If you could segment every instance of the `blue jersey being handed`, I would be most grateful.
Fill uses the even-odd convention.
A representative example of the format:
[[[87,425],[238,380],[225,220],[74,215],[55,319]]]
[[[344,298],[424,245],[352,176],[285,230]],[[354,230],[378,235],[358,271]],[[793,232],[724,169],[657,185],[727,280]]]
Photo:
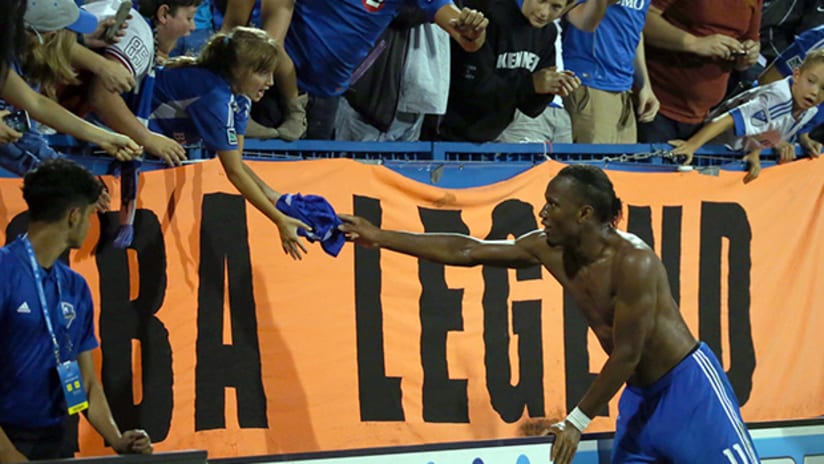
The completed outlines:
[[[233,94],[229,82],[218,74],[201,67],[190,66],[177,68],[157,70],[148,127],[150,130],[164,134],[182,144],[193,144],[202,140],[206,148],[216,151],[238,150],[238,136],[245,134],[251,102],[247,96]]]
[[[303,0],[295,2],[293,16],[285,42],[285,48],[294,62],[300,89],[312,95],[323,96],[340,95],[348,88],[352,72],[363,60],[377,39],[405,4],[415,4],[423,10],[429,21],[433,20],[436,12],[443,6],[451,4],[452,0]]]
[[[567,21],[563,22],[563,53],[564,67],[577,75],[585,86],[600,90],[614,92],[623,92],[632,89],[634,73],[634,60],[651,0],[619,0],[616,4],[609,6],[602,20],[594,32],[583,32]]]
[[[47,328],[28,254],[21,238],[0,249],[0,322],[0,426],[31,428],[49,427],[61,424],[67,415],[62,391],[57,374],[53,343]],[[39,270],[54,332],[60,347],[61,361],[76,360],[79,354],[99,346],[94,334],[92,301],[88,285],[82,276],[58,260],[50,270]]]

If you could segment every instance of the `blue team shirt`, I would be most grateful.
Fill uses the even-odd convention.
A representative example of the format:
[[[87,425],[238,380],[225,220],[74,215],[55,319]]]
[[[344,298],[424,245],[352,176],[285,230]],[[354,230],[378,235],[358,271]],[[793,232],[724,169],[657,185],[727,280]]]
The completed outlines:
[[[619,2],[608,7],[602,20],[594,32],[583,32],[567,21],[563,25],[563,57],[565,69],[573,71],[581,80],[583,85],[603,91],[622,92],[630,90],[633,86],[634,74],[634,59],[645,23],[651,0],[619,0]]]
[[[52,340],[47,329],[28,255],[23,240],[19,239],[0,249],[0,348],[0,426],[35,428],[61,425],[67,414],[57,373]],[[98,347],[94,332],[93,309],[90,291],[84,278],[58,260],[50,270],[40,269],[48,310],[61,351],[61,361],[76,360],[79,354]],[[58,279],[62,290],[59,309],[57,283]],[[68,350],[68,338],[73,343],[72,351]]]
[[[808,30],[797,36],[793,43],[782,52],[775,60],[773,64],[778,71],[785,77],[792,74],[793,69],[800,66],[809,51],[824,47],[824,24]],[[814,128],[824,123],[824,104],[818,105],[818,112],[814,118],[805,127],[801,129],[800,133],[808,133]]]
[[[295,64],[300,89],[312,95],[321,96],[340,95],[348,88],[352,72],[359,65],[402,6],[410,3],[415,4],[424,11],[429,21],[433,20],[436,12],[442,7],[451,4],[452,0],[300,0],[295,3],[293,16],[285,42],[285,48]]]
[[[217,151],[238,150],[238,136],[245,134],[251,102],[245,95],[233,94],[229,82],[218,74],[204,68],[191,66],[171,69],[159,69],[156,74],[152,96],[151,112],[149,116],[148,126],[150,130],[161,133],[183,144],[193,144],[202,140],[206,148]]]

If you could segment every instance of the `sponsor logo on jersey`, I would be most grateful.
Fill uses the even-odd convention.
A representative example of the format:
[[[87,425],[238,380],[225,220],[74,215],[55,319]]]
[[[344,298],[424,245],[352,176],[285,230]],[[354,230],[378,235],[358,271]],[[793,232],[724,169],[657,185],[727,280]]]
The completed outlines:
[[[623,7],[632,9],[637,10],[643,10],[647,0],[620,0],[619,5]]]
[[[363,6],[368,12],[373,13],[377,12],[382,9],[385,5],[385,0],[361,0]]]
[[[768,119],[768,117],[765,111],[766,110],[760,110],[752,115],[751,120],[754,125],[761,125],[766,123]]]

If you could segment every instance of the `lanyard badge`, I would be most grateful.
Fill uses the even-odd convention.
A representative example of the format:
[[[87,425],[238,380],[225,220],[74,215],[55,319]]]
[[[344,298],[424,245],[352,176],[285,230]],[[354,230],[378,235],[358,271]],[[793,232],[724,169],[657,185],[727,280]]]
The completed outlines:
[[[59,376],[67,408],[69,414],[75,414],[89,407],[87,396],[82,384],[82,378],[77,360],[62,362],[60,356],[60,347],[52,325],[40,273],[40,268],[36,260],[31,243],[26,235],[22,239],[26,248],[34,277],[43,316],[53,344],[57,372]],[[61,310],[62,290],[58,277],[57,281],[58,297],[58,310]],[[72,343],[67,333],[68,352],[72,353]]]

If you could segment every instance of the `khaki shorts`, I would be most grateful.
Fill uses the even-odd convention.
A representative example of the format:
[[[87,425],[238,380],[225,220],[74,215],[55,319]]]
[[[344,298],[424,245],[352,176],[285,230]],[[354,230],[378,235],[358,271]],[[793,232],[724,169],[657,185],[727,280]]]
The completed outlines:
[[[637,143],[636,117],[631,92],[608,92],[580,85],[570,96],[564,98],[564,106],[571,116],[574,143]]]

